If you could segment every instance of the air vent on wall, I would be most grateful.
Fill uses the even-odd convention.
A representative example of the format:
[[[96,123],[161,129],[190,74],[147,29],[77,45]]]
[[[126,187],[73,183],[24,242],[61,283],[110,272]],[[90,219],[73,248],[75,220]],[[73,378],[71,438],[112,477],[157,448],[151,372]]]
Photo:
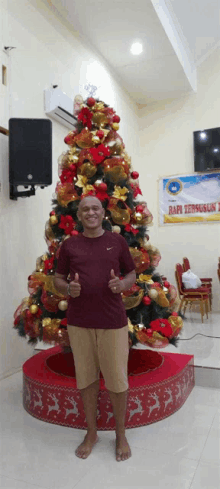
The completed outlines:
[[[53,118],[61,124],[70,129],[75,129],[77,122],[77,118],[73,114],[73,100],[64,93],[58,88],[53,88],[44,90],[44,106],[45,112],[47,116]]]

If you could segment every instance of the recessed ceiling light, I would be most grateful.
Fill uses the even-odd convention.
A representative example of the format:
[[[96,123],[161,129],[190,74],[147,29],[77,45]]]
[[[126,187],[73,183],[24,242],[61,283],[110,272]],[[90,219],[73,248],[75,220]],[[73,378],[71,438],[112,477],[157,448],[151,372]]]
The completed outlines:
[[[134,43],[133,43],[130,50],[133,55],[137,55],[141,54],[142,50],[143,52],[143,47],[141,43],[137,42],[136,42]]]

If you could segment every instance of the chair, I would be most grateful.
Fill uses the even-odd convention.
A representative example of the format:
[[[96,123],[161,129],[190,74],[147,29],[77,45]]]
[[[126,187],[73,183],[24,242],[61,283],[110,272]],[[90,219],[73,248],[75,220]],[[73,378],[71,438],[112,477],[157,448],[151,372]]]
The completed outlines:
[[[181,302],[180,304],[179,311],[180,312],[183,305],[184,305],[184,309],[183,314],[185,314],[186,309],[187,305],[196,302],[200,304],[200,309],[202,321],[203,324],[204,309],[208,319],[209,301],[209,289],[203,286],[196,289],[185,289],[182,281],[183,267],[180,263],[176,264],[175,274],[177,285],[178,290]]]
[[[201,283],[202,281],[202,286],[209,288],[209,297],[210,311],[212,308],[212,278],[200,278]],[[190,265],[189,260],[187,257],[184,257],[183,260],[183,268],[184,272],[185,272],[190,269]]]

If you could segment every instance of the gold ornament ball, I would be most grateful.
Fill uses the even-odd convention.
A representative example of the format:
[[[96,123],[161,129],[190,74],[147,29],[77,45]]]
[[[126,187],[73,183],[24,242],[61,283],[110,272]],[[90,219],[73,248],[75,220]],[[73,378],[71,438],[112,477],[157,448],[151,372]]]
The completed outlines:
[[[112,129],[116,131],[119,130],[119,124],[117,123],[113,123],[112,125]]]
[[[143,217],[141,213],[139,212],[135,212],[134,214],[134,218],[137,222],[142,221]]]
[[[148,293],[149,297],[154,300],[158,297],[158,293],[155,289],[151,289]]]
[[[44,327],[49,326],[51,322],[51,318],[44,318],[42,322],[42,326]]]
[[[116,234],[120,234],[121,230],[120,226],[116,226],[118,225],[112,227],[113,232],[118,233]]]
[[[50,224],[53,225],[57,224],[58,222],[57,216],[56,215],[52,215],[51,217],[50,215]]]
[[[93,136],[92,138],[92,142],[96,144],[100,143],[100,138],[97,136]]]
[[[76,164],[77,163],[79,159],[77,155],[73,155],[72,157],[71,155],[71,163]]]
[[[36,304],[32,304],[29,309],[31,313],[32,314],[36,314],[38,310],[38,306]]]
[[[68,306],[68,302],[65,300],[63,300],[58,303],[58,307],[61,311],[65,311],[66,310]]]

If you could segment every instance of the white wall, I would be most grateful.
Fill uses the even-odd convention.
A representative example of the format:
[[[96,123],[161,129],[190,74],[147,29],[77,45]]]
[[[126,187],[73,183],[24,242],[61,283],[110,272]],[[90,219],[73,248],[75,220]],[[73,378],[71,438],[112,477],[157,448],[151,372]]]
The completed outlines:
[[[162,257],[158,270],[169,278],[170,282],[175,283],[174,274],[175,263],[181,262],[184,255],[189,258],[192,270],[201,277],[212,277],[214,297],[213,310],[220,310],[220,287],[217,277],[217,266],[220,253],[220,223],[167,224],[161,228],[158,224],[158,181],[159,177],[194,172],[193,139],[193,131],[220,126],[220,99],[219,95],[220,77],[220,50],[216,49],[213,53],[198,69],[198,90],[196,94],[188,94],[177,100],[168,100],[140,110],[140,144],[141,160],[139,164],[142,190],[154,217],[154,226],[150,228],[150,238],[152,243],[159,247]]]
[[[9,117],[40,118],[45,117],[43,105],[43,90],[56,83],[71,98],[76,95],[75,88],[84,85],[89,82],[100,87],[98,96],[113,107],[121,117],[120,133],[124,140],[128,152],[133,159],[134,165],[139,152],[137,108],[128,95],[123,91],[117,79],[100,57],[79,40],[40,0],[25,0],[1,0],[1,46],[15,46],[8,56],[1,51],[1,63],[7,65],[9,73],[9,84],[7,88],[0,85],[0,125],[7,127]],[[0,155],[0,179],[2,187],[0,194],[0,226],[1,231],[0,250],[0,274],[1,278],[0,299],[0,327],[1,345],[0,378],[14,372],[21,367],[23,362],[32,354],[33,348],[26,344],[26,340],[19,338],[16,331],[12,329],[14,312],[23,297],[28,296],[27,287],[27,277],[34,270],[37,257],[44,253],[47,248],[44,239],[44,227],[51,209],[51,202],[57,179],[57,158],[68,147],[62,142],[69,129],[53,121],[53,184],[45,190],[38,189],[36,195],[25,199],[20,198],[16,201],[9,200],[8,165],[8,140],[6,136],[0,135],[1,150]]]

